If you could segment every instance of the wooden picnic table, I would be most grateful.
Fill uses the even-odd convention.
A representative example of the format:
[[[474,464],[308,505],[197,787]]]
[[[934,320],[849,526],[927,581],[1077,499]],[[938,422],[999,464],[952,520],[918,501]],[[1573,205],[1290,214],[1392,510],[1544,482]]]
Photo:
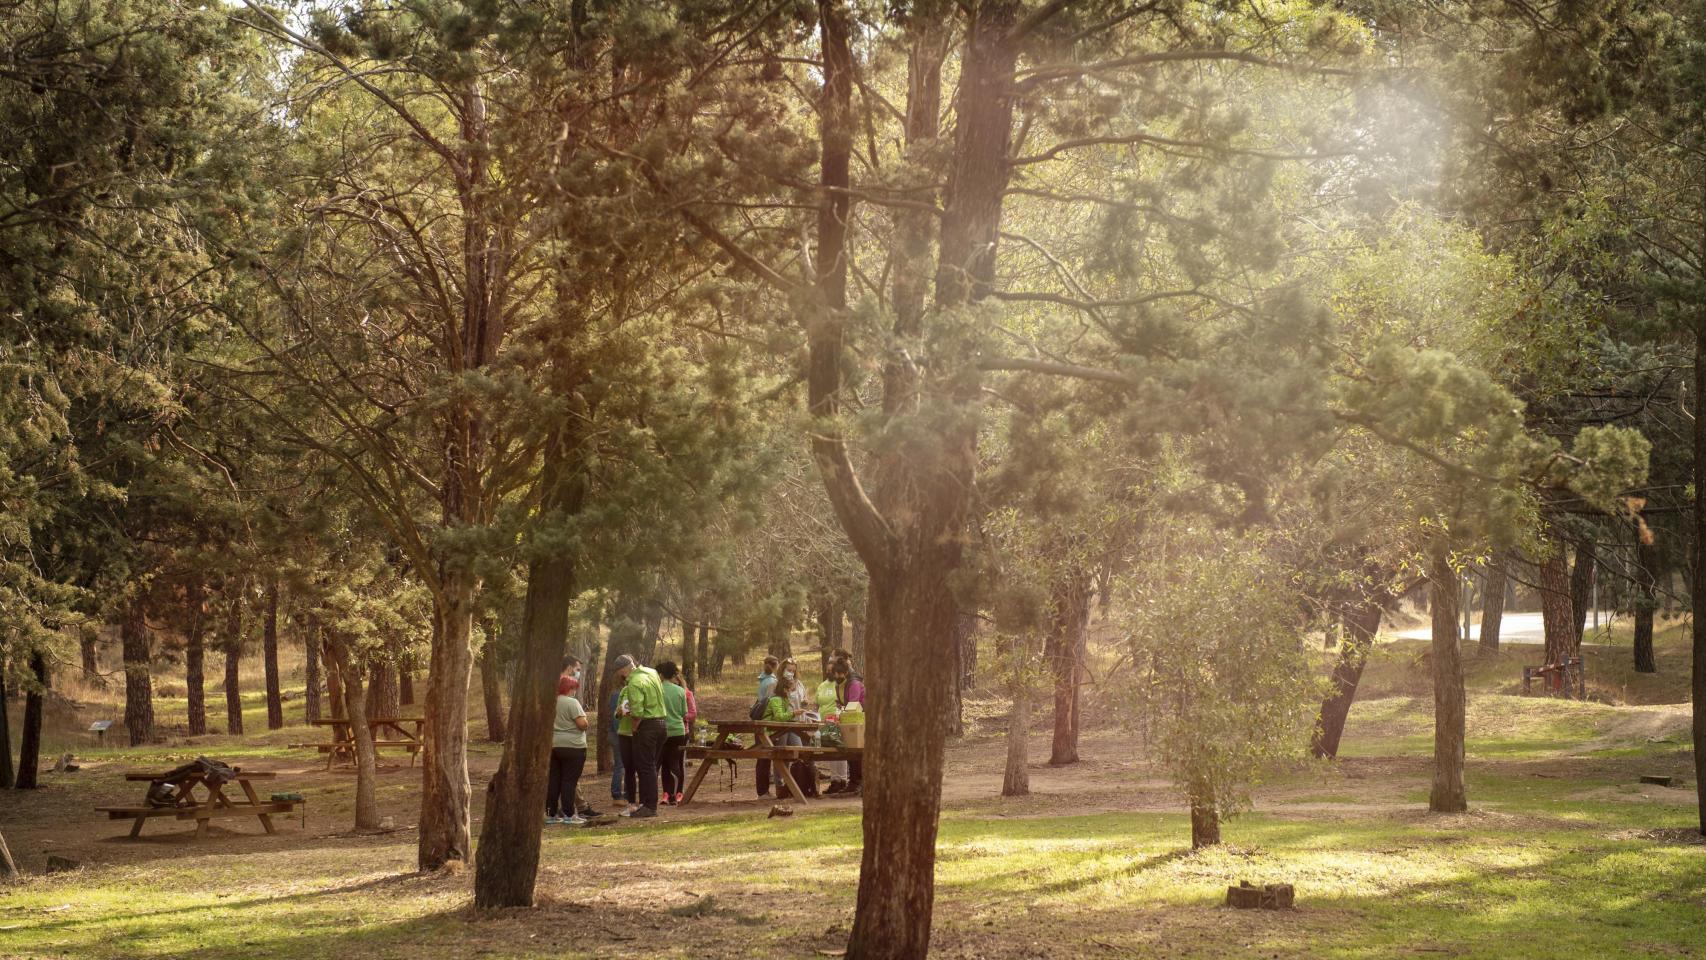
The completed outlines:
[[[209,783],[203,773],[193,772],[178,780],[182,788],[175,803],[169,806],[134,805],[130,806],[100,806],[95,810],[108,813],[109,820],[133,819],[134,823],[128,837],[138,838],[145,822],[154,817],[172,817],[179,820],[196,820],[195,838],[204,837],[210,819],[249,816],[257,816],[267,834],[276,834],[271,815],[292,813],[298,801],[290,800],[261,801],[251,781],[277,777],[274,772],[246,771],[236,768],[236,775],[224,784]],[[126,772],[125,780],[131,782],[153,782],[167,779],[168,772]],[[224,787],[235,782],[242,790],[247,800],[234,802],[223,793]],[[197,800],[194,790],[198,787],[205,791],[206,797]]]
[[[792,722],[741,719],[708,721],[716,729],[710,746],[688,746],[687,757],[701,761],[690,780],[680,805],[689,804],[715,760],[767,759],[776,764],[782,781],[795,801],[803,805],[808,802],[787,765],[793,760],[832,761],[862,759],[862,748],[793,746],[777,746],[770,734],[798,733],[803,736],[818,732],[822,725],[814,722]],[[739,742],[736,738],[749,735],[755,740],[751,747]]]
[[[411,767],[415,762],[416,756],[424,747],[423,733],[424,717],[369,717],[367,722],[374,739],[375,750],[394,748],[405,749],[409,754]],[[355,760],[355,742],[352,723],[346,718],[323,718],[313,721],[314,726],[332,727],[332,740],[326,743],[298,744],[293,746],[314,748],[327,755],[328,771],[338,759],[353,764]]]

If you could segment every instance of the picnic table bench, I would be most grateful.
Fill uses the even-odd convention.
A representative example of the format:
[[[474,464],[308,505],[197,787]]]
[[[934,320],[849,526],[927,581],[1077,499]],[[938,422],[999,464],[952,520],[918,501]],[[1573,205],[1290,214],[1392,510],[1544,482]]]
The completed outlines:
[[[804,760],[827,762],[842,760],[860,760],[864,754],[861,748],[796,746],[776,745],[771,738],[772,733],[797,733],[803,736],[818,732],[821,724],[810,722],[789,722],[740,719],[709,722],[716,729],[711,744],[688,746],[687,757],[700,761],[679,804],[684,806],[690,802],[716,760],[766,759],[774,763],[785,786],[794,800],[804,806],[807,800],[788,767],[789,761]],[[747,735],[753,736],[754,743],[749,746],[735,739]]]
[[[1562,692],[1572,693],[1577,699],[1585,699],[1585,671],[1583,658],[1579,656],[1567,657],[1562,663],[1547,664],[1539,667],[1523,666],[1523,695],[1530,694],[1532,680],[1544,679],[1546,691],[1553,693]]]
[[[422,733],[425,718],[415,717],[369,717],[367,723],[372,733],[376,752],[382,749],[403,749],[409,753],[411,767],[415,762],[417,754],[424,748]],[[313,721],[314,726],[332,727],[332,739],[328,742],[292,744],[298,748],[313,748],[327,755],[327,770],[331,769],[335,762],[341,761],[354,764],[355,758],[355,743],[352,723],[346,718],[323,718]]]
[[[99,806],[94,809],[108,814],[109,820],[134,819],[129,838],[138,838],[145,822],[151,818],[162,817],[196,821],[195,838],[204,837],[210,819],[257,816],[267,834],[276,834],[271,815],[292,813],[298,800],[260,800],[251,781],[277,777],[273,772],[243,771],[239,768],[234,778],[223,785],[208,782],[203,774],[193,773],[179,779],[182,788],[173,806],[153,806],[148,804]],[[129,772],[123,778],[130,782],[151,782],[168,778],[164,772]],[[247,800],[234,802],[224,794],[223,787],[235,782],[242,790]],[[199,786],[207,795],[198,800],[193,791]]]

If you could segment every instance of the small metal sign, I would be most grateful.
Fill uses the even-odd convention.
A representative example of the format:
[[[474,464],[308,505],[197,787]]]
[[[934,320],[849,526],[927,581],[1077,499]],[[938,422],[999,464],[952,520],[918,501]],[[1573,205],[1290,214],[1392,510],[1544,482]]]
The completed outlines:
[[[88,729],[89,732],[102,733],[111,728],[114,722],[111,720],[99,720],[92,723]]]

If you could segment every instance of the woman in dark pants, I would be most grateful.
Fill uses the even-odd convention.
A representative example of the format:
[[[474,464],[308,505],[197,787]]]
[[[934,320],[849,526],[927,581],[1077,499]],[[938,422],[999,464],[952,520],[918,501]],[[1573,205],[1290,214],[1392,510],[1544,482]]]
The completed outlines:
[[[665,660],[655,667],[663,683],[666,732],[660,763],[662,790],[662,803],[675,806],[682,798],[685,787],[685,754],[688,738],[686,713],[688,709],[687,694],[677,666],[673,661]]]
[[[563,676],[559,680],[546,798],[546,823],[585,823],[575,809],[576,788],[586,760],[586,733],[588,722],[584,709],[576,697],[579,685],[573,677]]]

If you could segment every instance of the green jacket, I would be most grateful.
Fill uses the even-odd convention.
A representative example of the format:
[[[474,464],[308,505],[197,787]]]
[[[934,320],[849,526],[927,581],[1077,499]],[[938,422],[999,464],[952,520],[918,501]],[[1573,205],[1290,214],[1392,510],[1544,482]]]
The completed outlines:
[[[766,721],[785,722],[790,722],[794,720],[793,709],[787,699],[783,697],[772,696],[768,702],[766,711],[762,719]]]
[[[666,714],[662,681],[656,671],[648,667],[638,666],[631,671],[622,691],[629,707],[629,715],[637,721],[645,719],[664,719]]]
[[[687,735],[685,719],[687,711],[687,695],[685,689],[672,682],[661,683],[665,712],[666,734],[671,737]]]

